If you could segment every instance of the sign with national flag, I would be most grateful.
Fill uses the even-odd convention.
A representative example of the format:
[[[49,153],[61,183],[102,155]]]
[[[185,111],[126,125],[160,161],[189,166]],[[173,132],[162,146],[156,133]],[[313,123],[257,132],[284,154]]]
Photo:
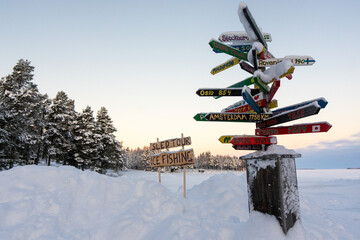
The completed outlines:
[[[280,135],[285,134],[292,134],[311,133],[315,133],[326,132],[333,126],[327,122],[318,122],[316,123],[310,123],[300,124],[289,126],[284,126],[268,128],[257,128],[254,133],[258,136]]]

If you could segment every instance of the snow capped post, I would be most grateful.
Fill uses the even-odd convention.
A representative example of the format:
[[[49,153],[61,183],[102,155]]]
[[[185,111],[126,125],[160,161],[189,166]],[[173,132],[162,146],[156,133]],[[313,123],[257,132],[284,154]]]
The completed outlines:
[[[259,151],[241,157],[239,158],[246,161],[246,165],[248,189],[248,197],[249,211],[256,211],[275,216],[279,222],[284,233],[286,234],[290,228],[294,226],[296,221],[300,218],[300,208],[297,182],[295,158],[301,157],[301,155],[280,145],[270,145],[266,151]]]
[[[212,97],[216,99],[223,97],[242,97],[243,99],[227,107],[220,112],[197,113],[194,117],[195,121],[210,122],[252,122],[256,124],[255,135],[240,135],[236,134],[221,136],[218,141],[225,144],[231,143],[234,150],[259,150],[256,152],[240,158],[247,161],[247,174],[250,211],[258,211],[273,215],[277,218],[285,234],[295,223],[300,218],[295,159],[301,155],[277,145],[277,138],[272,135],[327,132],[331,128],[331,124],[324,122],[309,123],[286,126],[272,127],[273,126],[309,117],[318,114],[328,103],[323,97],[278,109],[270,110],[278,106],[278,102],[274,97],[280,86],[280,79],[285,77],[291,81],[296,66],[311,66],[316,62],[311,56],[303,55],[290,55],[278,59],[269,52],[267,43],[272,40],[271,35],[261,31],[245,3],[240,3],[238,10],[238,16],[246,32],[235,31],[222,33],[218,40],[211,39],[209,43],[214,52],[230,55],[232,58],[212,69],[210,74],[215,75],[238,64],[240,68],[253,76],[224,88],[201,88],[195,93],[201,97]]]

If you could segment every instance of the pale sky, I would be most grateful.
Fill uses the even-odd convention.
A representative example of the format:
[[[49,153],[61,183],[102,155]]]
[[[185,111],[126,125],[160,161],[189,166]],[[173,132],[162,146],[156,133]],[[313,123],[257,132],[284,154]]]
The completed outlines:
[[[211,69],[232,57],[227,55],[214,53],[208,43],[213,38],[217,38],[224,31],[244,31],[236,12],[240,1],[231,0],[190,1],[152,0],[102,1],[1,0],[0,29],[1,33],[0,50],[0,77],[10,74],[14,65],[21,58],[30,60],[35,69],[34,81],[38,86],[41,93],[47,93],[51,99],[61,90],[65,91],[71,99],[75,100],[76,110],[80,112],[88,105],[96,112],[103,106],[107,108],[117,130],[117,137],[125,147],[133,148],[147,146],[158,138],[162,140],[179,137],[181,133],[192,138],[192,147],[196,154],[210,150],[212,154],[243,155],[249,152],[234,150],[231,145],[219,143],[218,138],[223,135],[255,134],[255,123],[217,123],[197,122],[192,117],[198,112],[217,112],[241,99],[236,97],[216,99],[198,97],[195,93],[198,88],[223,88],[251,76],[236,66],[214,76],[209,73]],[[329,0],[284,1],[246,1],[254,18],[263,31],[271,34],[273,41],[268,44],[269,49],[277,58],[289,55],[310,55],[317,61],[312,67],[296,67],[292,80],[282,79],[280,88],[275,97],[281,107],[320,97],[326,98],[329,103],[318,115],[287,123],[282,125],[327,121],[333,125],[328,133],[288,135],[278,136],[278,143],[290,149],[306,151],[322,144],[322,150],[337,148],[335,143],[344,142],[360,132],[358,104],[359,78],[360,26],[360,2],[356,0],[333,1]],[[359,141],[353,140],[356,151],[353,157],[359,154]]]

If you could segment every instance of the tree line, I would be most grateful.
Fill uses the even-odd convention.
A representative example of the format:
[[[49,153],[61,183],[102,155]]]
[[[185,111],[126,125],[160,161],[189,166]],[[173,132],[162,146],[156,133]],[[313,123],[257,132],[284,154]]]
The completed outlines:
[[[13,72],[0,80],[0,171],[19,165],[37,164],[41,161],[48,165],[52,163],[74,166],[83,170],[88,169],[103,173],[110,169],[117,172],[125,168],[144,170],[151,170],[150,163],[150,155],[155,153],[148,147],[133,149],[124,149],[121,142],[116,139],[114,134],[116,130],[106,108],[102,106],[95,116],[92,108],[88,106],[80,112],[75,112],[75,101],[70,99],[64,91],[59,91],[54,98],[50,98],[46,95],[39,92],[37,85],[33,83],[34,68],[28,60],[20,59],[14,67]],[[244,162],[235,157],[212,155],[208,151],[197,156],[193,167],[207,169],[240,170],[244,168]]]
[[[28,60],[20,59],[14,67],[13,72],[0,80],[0,170],[8,169],[16,165],[38,164],[40,159],[45,160],[49,166],[51,162],[68,165],[83,169],[89,169],[101,172],[111,169],[119,170],[124,167],[123,149],[121,143],[115,139],[114,132],[116,131],[105,107],[101,107],[94,119],[93,111],[89,105],[80,113],[75,111],[75,102],[64,92],[60,90],[52,100],[45,94],[41,94],[33,80],[33,74],[34,68]]]

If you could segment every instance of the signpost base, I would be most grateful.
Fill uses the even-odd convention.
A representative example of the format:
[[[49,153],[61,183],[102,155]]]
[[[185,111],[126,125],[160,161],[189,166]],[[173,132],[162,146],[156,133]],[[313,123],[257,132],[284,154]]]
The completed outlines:
[[[277,218],[284,233],[286,234],[290,228],[294,226],[296,221],[300,218],[300,208],[297,181],[295,159],[302,156],[294,151],[285,149],[283,146],[276,145],[272,145],[265,151],[259,151],[241,157],[239,158],[246,161],[246,166],[248,190],[249,211],[258,211],[267,214],[273,215]]]

